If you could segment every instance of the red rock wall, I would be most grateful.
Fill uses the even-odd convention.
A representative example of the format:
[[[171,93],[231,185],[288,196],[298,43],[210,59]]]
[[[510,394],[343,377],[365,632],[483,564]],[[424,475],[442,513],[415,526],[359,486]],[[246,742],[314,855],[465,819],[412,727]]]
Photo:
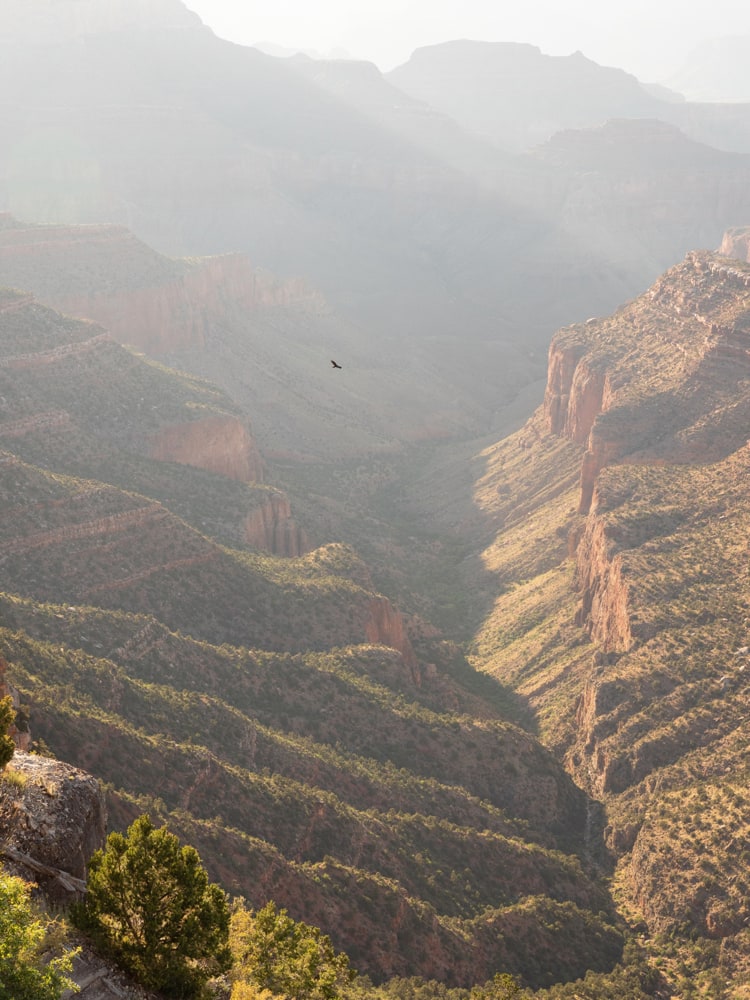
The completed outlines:
[[[417,658],[407,634],[403,619],[386,598],[377,596],[370,601],[370,616],[365,628],[365,634],[368,642],[387,646],[397,650],[402,655],[404,662],[413,672],[417,670]]]
[[[569,424],[569,417],[571,405],[571,395],[576,369],[585,351],[585,345],[577,344],[570,348],[563,348],[555,338],[551,344],[548,359],[548,374],[543,407],[547,426],[550,432],[557,435],[564,435]]]
[[[310,310],[321,311],[327,309],[323,297],[309,288],[301,278],[282,281],[254,269],[247,258],[237,253],[204,259],[179,277],[151,287],[117,288],[104,292],[56,298],[51,304],[65,313],[93,319],[108,329],[118,341],[133,345],[151,355],[163,355],[175,350],[206,347],[207,332],[215,318],[226,314],[227,310],[238,307],[250,311],[265,307],[301,305]]]
[[[283,557],[292,558],[305,554],[310,548],[307,538],[303,530],[297,526],[292,516],[289,500],[282,492],[269,493],[267,502],[250,512],[245,519],[243,530],[245,541],[253,547]]]
[[[623,574],[622,559],[607,536],[604,522],[594,513],[590,514],[584,532],[576,550],[576,583],[581,596],[581,604],[578,614],[578,623],[585,628],[601,650],[606,652],[627,650],[633,642],[629,612],[629,589]]]
[[[149,457],[162,461],[171,461],[194,466],[245,482],[261,482],[263,477],[263,463],[254,441],[246,425],[240,418],[229,416],[214,416],[164,428],[150,440]]]
[[[558,338],[554,338],[549,354],[548,377],[543,407],[547,426],[551,433],[566,437],[587,448],[582,461],[579,513],[587,513],[591,506],[597,475],[606,465],[620,457],[621,445],[617,442],[604,439],[598,431],[596,424],[597,417],[612,406],[613,391],[609,376],[605,370],[591,366],[585,356],[586,343],[576,343],[571,346],[563,346]]]

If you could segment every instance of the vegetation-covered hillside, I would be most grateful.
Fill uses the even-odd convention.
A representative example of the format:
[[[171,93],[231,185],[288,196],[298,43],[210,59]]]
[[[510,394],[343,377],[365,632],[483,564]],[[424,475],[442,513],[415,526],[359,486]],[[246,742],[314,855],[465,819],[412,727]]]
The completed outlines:
[[[606,892],[588,862],[585,796],[534,738],[503,717],[508,700],[499,685],[464,685],[459,651],[415,620],[410,627],[371,583],[369,571],[349,547],[336,543],[287,560],[228,544],[243,517],[269,488],[182,463],[155,460],[151,443],[166,427],[199,425],[219,413],[237,419],[231,404],[211,386],[155,366],[116,345],[96,328],[64,318],[18,293],[8,293],[0,317],[0,372],[3,398],[0,531],[4,595],[0,601],[0,649],[37,739],[61,758],[86,768],[107,784],[111,823],[121,829],[145,809],[196,845],[215,879],[260,907],[271,898],[330,935],[360,970],[377,978],[416,974],[466,986],[506,969],[540,985],[613,965],[623,944]]]
[[[750,577],[748,573],[750,434],[750,270],[746,264],[709,254],[692,254],[636,300],[610,317],[562,330],[552,342],[546,404],[520,432],[484,452],[485,471],[476,488],[476,503],[495,529],[495,539],[483,554],[484,569],[495,581],[497,595],[476,635],[474,663],[513,687],[533,708],[542,739],[602,806],[606,817],[605,839],[617,867],[615,882],[624,913],[654,936],[651,945],[688,996],[687,980],[694,975],[711,996],[739,996],[748,976],[746,841],[750,810],[747,788],[750,645]],[[725,995],[716,984],[732,983]]]

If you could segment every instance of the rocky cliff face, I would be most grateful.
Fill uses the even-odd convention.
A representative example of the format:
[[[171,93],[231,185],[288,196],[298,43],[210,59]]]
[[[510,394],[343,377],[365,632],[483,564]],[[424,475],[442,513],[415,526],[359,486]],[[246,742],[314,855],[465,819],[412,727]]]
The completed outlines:
[[[261,482],[263,477],[263,461],[245,422],[237,417],[228,415],[207,417],[186,423],[163,428],[150,439],[149,456],[160,461],[171,461],[198,467],[245,482]]]
[[[288,498],[280,491],[269,491],[267,500],[250,512],[244,520],[243,529],[244,540],[252,547],[284,557],[297,557],[309,551],[310,546],[305,532],[295,523]]]
[[[576,622],[585,627],[592,639],[606,653],[628,649],[632,642],[632,629],[629,612],[628,590],[622,558],[608,534],[604,523],[598,518],[594,510],[576,550],[576,583],[582,599]]]
[[[607,370],[598,367],[587,357],[583,343],[568,345],[554,340],[549,351],[548,376],[544,405],[547,427],[551,433],[566,437],[577,444],[586,446],[581,471],[581,489],[579,512],[586,513],[590,508],[597,475],[602,468],[619,457],[621,448],[616,441],[603,439],[595,426],[597,418],[609,409],[613,401],[612,387]]]
[[[366,641],[391,647],[401,653],[405,664],[413,673],[413,678],[418,679],[417,666],[417,658],[406,632],[403,618],[385,597],[376,597],[371,599],[369,606],[370,615],[365,627]]]

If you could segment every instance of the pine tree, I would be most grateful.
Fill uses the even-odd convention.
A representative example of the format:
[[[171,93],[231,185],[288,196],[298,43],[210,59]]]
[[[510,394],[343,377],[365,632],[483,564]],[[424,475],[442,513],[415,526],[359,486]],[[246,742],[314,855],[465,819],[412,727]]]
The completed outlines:
[[[147,988],[158,990],[171,997],[188,998],[199,996],[206,981],[231,967],[231,956],[228,946],[229,910],[225,894],[218,885],[211,884],[195,848],[180,845],[178,838],[164,827],[155,829],[148,816],[144,815],[135,820],[125,835],[110,833],[104,850],[95,852],[90,861],[86,896],[83,903],[74,909],[74,919],[104,953],[108,954]]]

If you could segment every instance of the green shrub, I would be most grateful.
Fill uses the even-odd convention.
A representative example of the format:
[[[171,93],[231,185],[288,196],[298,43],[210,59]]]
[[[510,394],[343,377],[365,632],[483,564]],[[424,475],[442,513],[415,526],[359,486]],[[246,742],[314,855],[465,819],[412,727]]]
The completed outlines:
[[[73,951],[51,956],[48,938],[48,922],[34,910],[30,897],[30,887],[20,879],[0,872],[0,1000],[58,1000],[66,989],[78,990],[68,976],[72,966]]]
[[[330,939],[317,928],[292,920],[284,909],[277,910],[274,902],[270,902],[255,914],[239,907],[231,917],[231,943],[235,966],[235,987],[231,997],[235,1000],[248,995],[247,986],[269,991],[276,996],[292,997],[296,1000],[339,1000],[342,991],[356,976],[346,955],[335,952]]]
[[[25,788],[27,781],[27,775],[24,773],[11,768],[6,768],[2,775],[2,782],[19,790]]]
[[[194,848],[180,845],[178,838],[164,827],[155,829],[148,816],[142,814],[129,828],[126,836],[114,832],[108,837],[105,849],[95,852],[90,861],[87,892],[83,903],[73,908],[73,920],[85,931],[90,934],[96,945],[145,986],[176,998],[199,997],[207,980],[229,969],[231,960],[228,944],[229,910],[225,895],[218,885],[211,884]]]

